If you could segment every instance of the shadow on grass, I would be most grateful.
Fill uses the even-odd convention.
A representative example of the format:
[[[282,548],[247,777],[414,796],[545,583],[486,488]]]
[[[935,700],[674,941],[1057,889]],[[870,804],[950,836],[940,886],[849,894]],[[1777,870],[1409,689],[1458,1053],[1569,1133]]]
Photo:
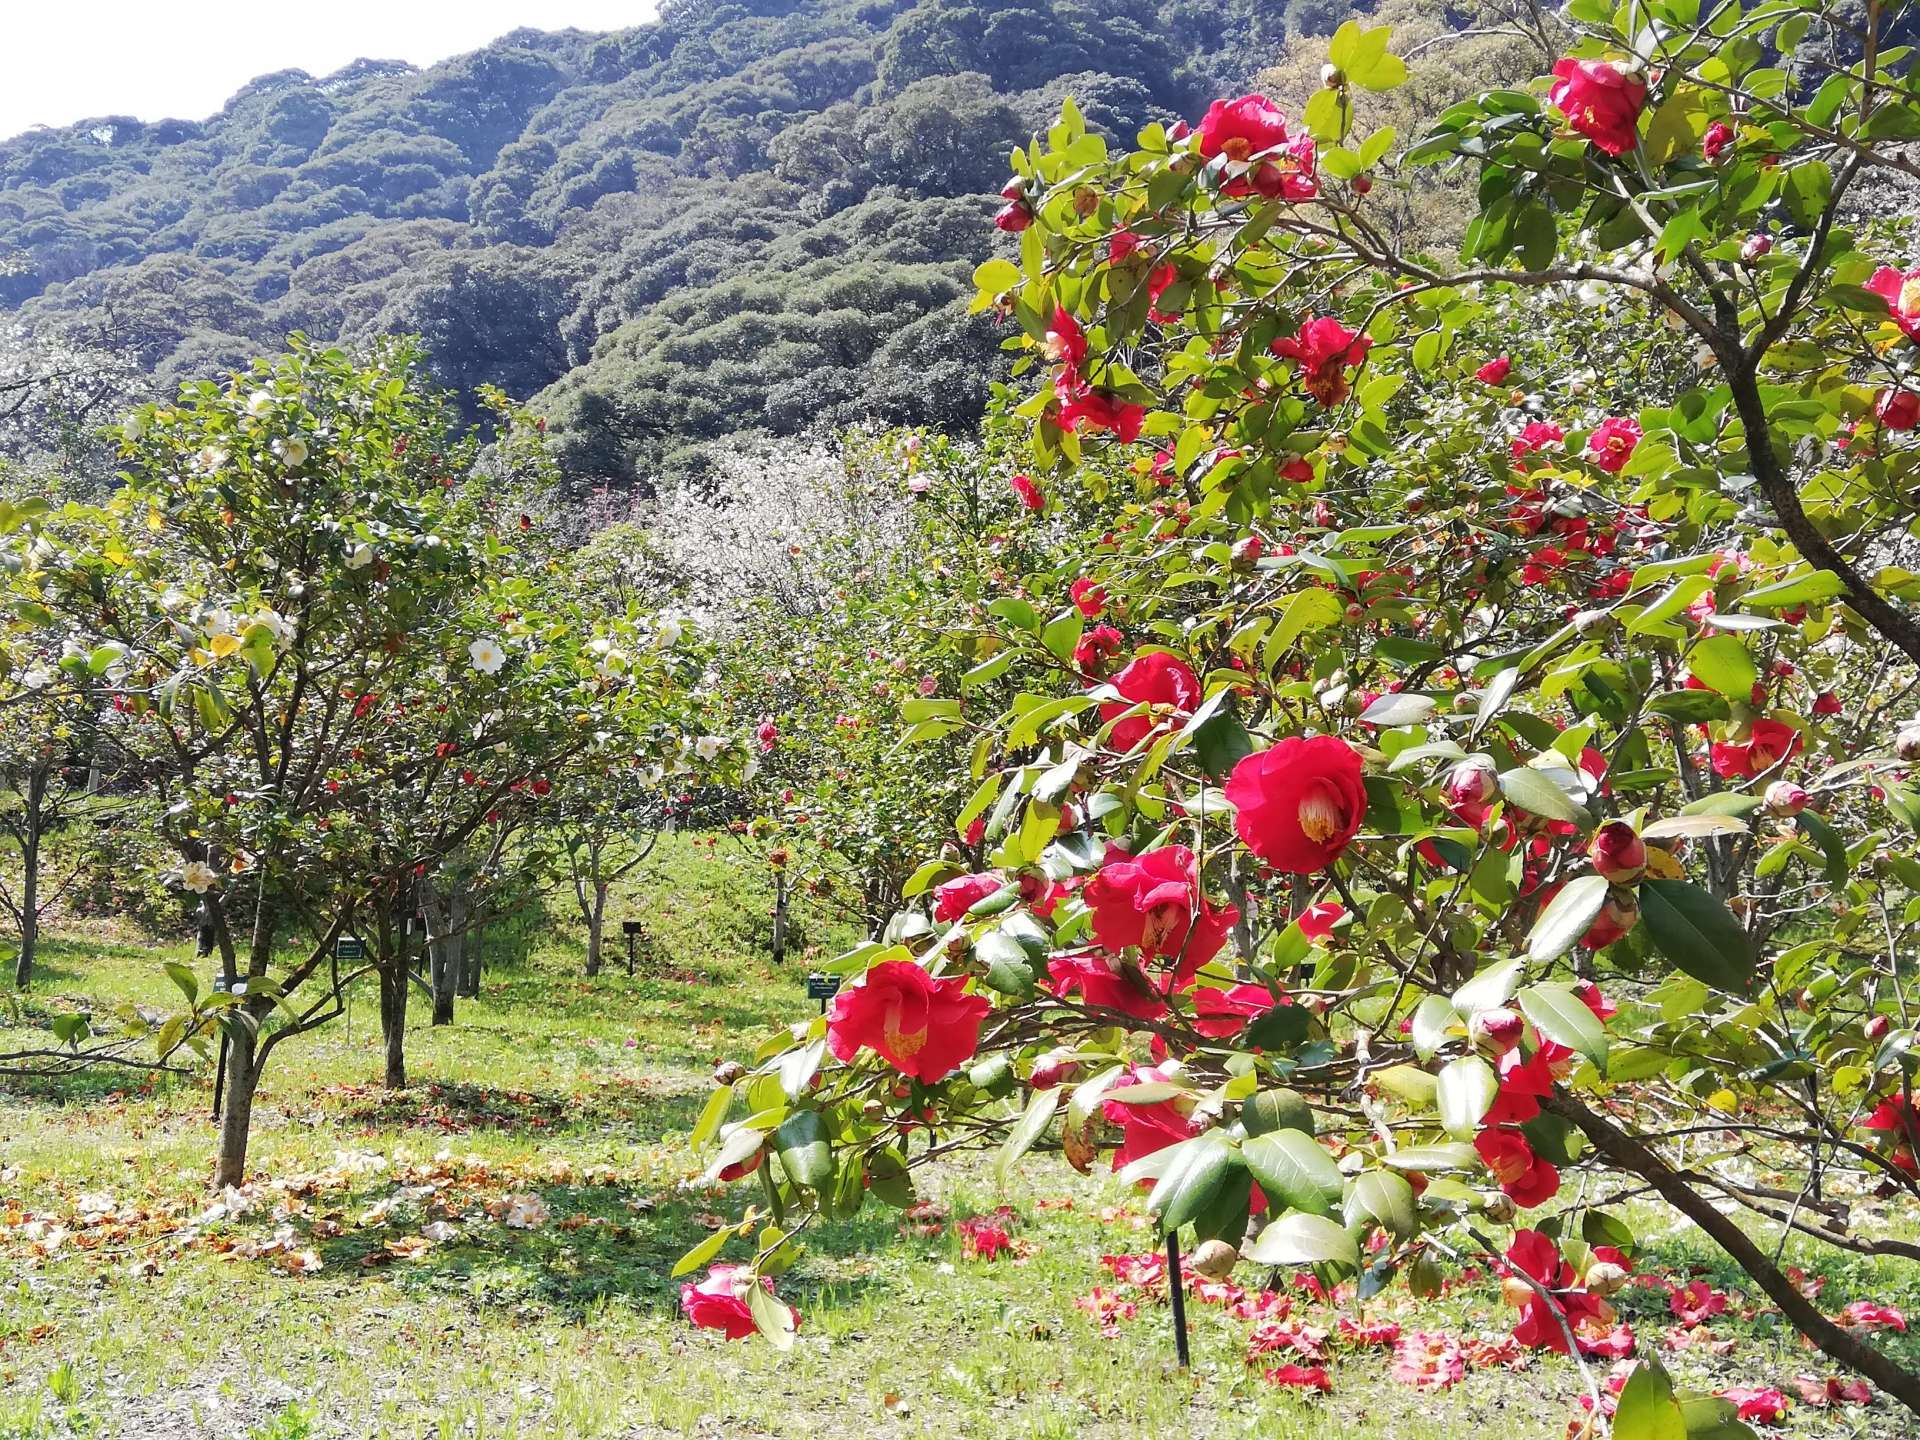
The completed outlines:
[[[308,1091],[306,1097],[326,1111],[331,1119],[358,1127],[423,1128],[450,1135],[482,1131],[521,1132],[544,1141],[581,1131],[649,1143],[692,1128],[707,1098],[701,1093],[665,1094],[643,1077],[634,1079],[600,1078],[586,1091],[565,1094],[463,1082],[423,1081],[398,1092],[374,1083],[332,1085]]]

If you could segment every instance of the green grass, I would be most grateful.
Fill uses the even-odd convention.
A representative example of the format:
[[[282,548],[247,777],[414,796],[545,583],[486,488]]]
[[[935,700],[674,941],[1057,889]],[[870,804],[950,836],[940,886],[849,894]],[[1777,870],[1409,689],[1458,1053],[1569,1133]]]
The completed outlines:
[[[792,1354],[691,1330],[679,1317],[671,1264],[706,1232],[702,1215],[733,1215],[758,1192],[688,1188],[701,1166],[684,1145],[715,1060],[745,1053],[767,1029],[806,1012],[802,960],[776,972],[764,959],[766,894],[749,877],[676,838],[615,908],[615,918],[645,911],[652,936],[643,974],[581,979],[579,937],[558,911],[496,938],[482,999],[461,1004],[456,1026],[413,1030],[408,1092],[381,1091],[375,997],[357,996],[350,1019],[282,1048],[262,1087],[251,1168],[267,1205],[182,1244],[181,1226],[204,1208],[212,1148],[208,1077],[95,1076],[13,1087],[0,1100],[0,1252],[7,1303],[0,1310],[0,1437],[386,1437],[918,1436],[1109,1437],[1203,1434],[1311,1440],[1432,1440],[1491,1431],[1518,1440],[1560,1436],[1583,1383],[1575,1366],[1550,1357],[1519,1373],[1477,1369],[1444,1394],[1422,1395],[1388,1380],[1384,1353],[1356,1353],[1333,1364],[1334,1393],[1312,1400],[1272,1389],[1242,1359],[1251,1323],[1193,1306],[1194,1370],[1175,1371],[1168,1310],[1149,1300],[1108,1339],[1074,1301],[1113,1282],[1098,1257],[1153,1247],[1118,1187],[1040,1158],[1003,1191],[982,1161],[953,1162],[922,1187],[955,1218],[1010,1203],[1024,1257],[967,1261],[950,1225],[922,1236],[880,1205],[820,1232],[780,1291],[804,1316]],[[166,1005],[172,990],[157,961],[188,949],[68,932],[51,944],[25,1023],[64,1003]],[[1830,1373],[1766,1312],[1713,1327],[1739,1344],[1730,1356],[1661,1352],[1686,1384],[1785,1384],[1794,1372]],[[1391,1291],[1368,1310],[1418,1328],[1468,1333],[1509,1324],[1486,1281],[1420,1307]],[[1782,1432],[1798,1436],[1906,1436],[1912,1429],[1888,1403],[1824,1414],[1798,1406]],[[1863,1296],[1920,1306],[1913,1275],[1860,1263],[1831,1270],[1825,1305]],[[113,1197],[115,1218],[37,1260],[26,1237],[30,1216],[71,1220],[85,1195]],[[259,1244],[283,1226],[324,1268],[299,1276],[209,1244]],[[1637,1216],[1670,1271],[1710,1261],[1666,1216]],[[1631,1290],[1620,1302],[1647,1346],[1670,1328],[1663,1295]],[[549,1218],[533,1229],[507,1228],[484,1209],[514,1194],[538,1195]],[[407,1260],[386,1251],[451,1212],[456,1237]],[[850,938],[845,927],[813,915],[811,938],[829,951]],[[378,1157],[386,1168],[351,1174],[338,1153]],[[1302,1299],[1295,1314],[1333,1323]]]

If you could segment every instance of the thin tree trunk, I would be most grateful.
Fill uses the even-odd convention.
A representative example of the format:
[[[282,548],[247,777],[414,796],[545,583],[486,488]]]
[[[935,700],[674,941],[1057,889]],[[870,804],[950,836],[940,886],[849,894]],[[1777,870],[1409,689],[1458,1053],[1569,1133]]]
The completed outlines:
[[[1545,1107],[1578,1127],[1594,1145],[1596,1153],[1613,1167],[1645,1179],[1660,1196],[1704,1231],[1754,1280],[1805,1338],[1834,1360],[1864,1376],[1916,1414],[1920,1414],[1920,1378],[1855,1333],[1841,1327],[1812,1304],[1757,1243],[1647,1145],[1574,1098],[1557,1093],[1544,1102]]]
[[[426,907],[429,918],[430,990],[432,998],[431,1024],[437,1027],[454,1022],[455,981],[458,973],[458,927],[463,908],[460,891],[456,890],[449,899],[442,901],[430,900]]]
[[[602,968],[606,909],[610,886],[606,881],[596,878],[591,882],[591,900],[587,915],[588,936],[585,974],[590,977],[598,975]]]
[[[785,958],[788,922],[788,890],[787,875],[784,867],[776,867],[775,872],[775,902],[773,915],[772,962],[777,965],[783,964]]]
[[[235,1022],[230,1028],[219,1151],[213,1182],[215,1190],[242,1184],[245,1178],[252,1112],[259,1073],[256,1060],[257,1036],[253,1026],[245,1022],[246,1010],[235,1011]]]
[[[479,997],[482,974],[482,941],[485,927],[477,926],[466,936],[462,949],[458,993],[464,998],[474,999]]]
[[[408,1084],[404,1049],[408,992],[410,985],[404,939],[398,952],[380,970],[381,1016],[385,1058],[384,1083],[388,1089],[404,1089]]]
[[[20,944],[16,962],[15,981],[17,987],[24,990],[30,985],[37,951],[39,910],[40,853],[44,820],[45,796],[49,781],[49,769],[42,767],[30,773],[25,800],[24,829],[22,837],[23,874],[21,891]]]

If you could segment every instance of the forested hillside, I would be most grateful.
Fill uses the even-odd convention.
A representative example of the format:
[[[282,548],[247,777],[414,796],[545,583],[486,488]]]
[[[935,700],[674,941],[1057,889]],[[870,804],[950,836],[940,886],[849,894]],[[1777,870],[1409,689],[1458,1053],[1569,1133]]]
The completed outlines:
[[[1248,83],[1294,30],[1326,31],[1352,7],[1334,0],[735,0],[667,0],[659,22],[612,34],[520,32],[426,71],[367,59],[325,78],[289,70],[256,79],[206,122],[108,117],[0,143],[0,301],[36,333],[115,352],[160,388],[242,362],[296,330],[327,338],[415,331],[426,338],[443,379],[463,390],[491,381],[518,397],[543,394],[571,480],[642,482],[696,463],[696,442],[757,426],[780,432],[867,416],[903,422],[966,423],[979,413],[999,361],[998,336],[963,312],[968,274],[988,245],[1004,155],[1049,119],[1070,92],[1096,127],[1128,139],[1149,117],[1191,113],[1224,85]]]

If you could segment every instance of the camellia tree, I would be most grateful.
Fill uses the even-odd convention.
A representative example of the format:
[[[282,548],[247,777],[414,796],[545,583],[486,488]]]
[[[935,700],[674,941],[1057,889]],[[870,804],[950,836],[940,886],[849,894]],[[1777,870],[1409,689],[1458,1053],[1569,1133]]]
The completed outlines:
[[[764,1287],[812,1218],[910,1198],[913,1167],[959,1147],[999,1144],[1008,1163],[1042,1142],[1085,1171],[1107,1150],[1167,1233],[1191,1231],[1212,1274],[1243,1259],[1431,1295],[1454,1263],[1489,1264],[1503,1279],[1520,1343],[1582,1356],[1632,1354],[1635,1339],[1610,1304],[1639,1248],[1607,1189],[1653,1194],[1714,1240],[1812,1344],[1919,1413],[1920,1377],[1802,1293],[1761,1230],[1872,1257],[1920,1258],[1869,1201],[1920,1199],[1911,1029],[1919,803],[1903,777],[1920,744],[1905,715],[1920,647],[1914,541],[1920,269],[1894,232],[1848,221],[1850,197],[1880,173],[1911,175],[1920,110],[1881,8],[1824,72],[1801,40],[1831,19],[1818,1],[1573,3],[1569,52],[1534,86],[1464,100],[1410,147],[1362,122],[1367,99],[1405,74],[1383,31],[1344,26],[1298,127],[1260,95],[1227,100],[1115,157],[1067,111],[1015,161],[999,223],[1019,252],[980,266],[978,307],[1007,317],[1030,385],[1017,407],[1037,521],[1090,473],[1132,469],[1067,564],[1013,582],[1036,599],[1085,605],[1112,638],[1063,659],[1048,648],[1038,604],[992,606],[948,642],[1014,651],[1033,678],[1005,709],[960,701],[942,720],[972,732],[984,864],[931,859],[908,887],[926,906],[839,962],[849,981],[829,1013],[726,1070],[698,1129],[719,1178],[754,1177],[776,1229],[688,1292],[689,1314],[790,1340],[792,1316]],[[1413,167],[1446,161],[1477,169],[1480,210],[1457,261],[1392,249],[1369,222],[1369,194]],[[1740,1432],[1728,1405],[1675,1397],[1657,1364],[1642,1363],[1619,1401],[1623,1436]],[[715,1260],[753,1216],[687,1255],[683,1272]]]
[[[457,856],[492,853],[489,836],[522,825],[572,769],[650,729],[635,718],[672,716],[686,691],[673,657],[633,643],[633,622],[584,614],[544,563],[517,564],[513,530],[460,483],[474,459],[446,398],[423,382],[415,349],[394,341],[363,357],[304,344],[229,381],[188,386],[177,402],[137,411],[125,428],[126,485],[105,507],[63,511],[17,585],[81,630],[76,663],[111,691],[126,779],[153,807],[153,822],[176,858],[167,876],[209,927],[218,971],[210,990],[186,966],[169,966],[187,1003],[158,1033],[162,1055],[218,1030],[227,1040],[217,1186],[243,1179],[254,1094],[272,1051],[342,1014],[346,987],[392,951],[383,938],[395,907],[417,908],[423,885],[443,885]],[[404,974],[398,1014],[386,1006],[390,1076],[404,1018]],[[378,940],[372,958],[338,945],[345,936]]]

